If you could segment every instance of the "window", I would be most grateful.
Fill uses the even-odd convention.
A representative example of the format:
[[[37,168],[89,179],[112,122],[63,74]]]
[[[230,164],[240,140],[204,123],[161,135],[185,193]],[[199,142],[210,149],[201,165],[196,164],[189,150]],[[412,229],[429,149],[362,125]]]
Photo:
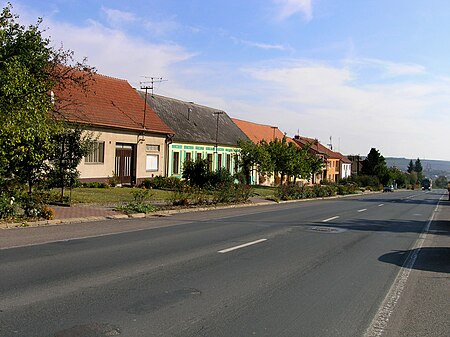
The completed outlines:
[[[149,152],[159,152],[160,150],[160,145],[148,144],[146,144],[146,151]]]
[[[179,152],[174,152],[173,155],[173,174],[179,174]]]
[[[192,156],[191,152],[186,152],[185,159],[185,161],[190,161],[192,160]]]
[[[146,171],[158,171],[159,167],[159,155],[152,154],[148,154],[146,158]]]
[[[202,153],[197,153],[197,160],[201,160],[202,158]]]
[[[104,153],[105,143],[96,141],[94,142],[93,143],[93,148],[91,153],[85,157],[85,163],[96,163],[96,164],[100,163],[104,163]]]
[[[222,166],[222,154],[218,154],[218,165],[217,169],[220,169]]]
[[[230,173],[231,171],[231,154],[227,154],[226,157],[226,168]]]
[[[234,173],[237,173],[239,169],[239,155],[235,155],[234,169]]]
[[[213,169],[213,155],[211,154],[207,154],[207,159],[208,169],[211,173]]]

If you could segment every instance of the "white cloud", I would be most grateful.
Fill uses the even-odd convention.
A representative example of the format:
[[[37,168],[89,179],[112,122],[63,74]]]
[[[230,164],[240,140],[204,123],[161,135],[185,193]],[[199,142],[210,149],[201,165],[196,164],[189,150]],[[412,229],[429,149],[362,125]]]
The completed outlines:
[[[241,106],[241,117],[259,122],[277,125],[291,136],[299,129],[302,135],[317,137],[326,143],[331,135],[335,141],[341,140],[341,150],[345,153],[356,153],[365,154],[373,147],[378,147],[386,156],[399,155],[426,158],[450,158],[445,149],[448,133],[447,128],[450,118],[445,112],[450,104],[450,85],[447,81],[435,78],[420,83],[412,82],[379,83],[375,85],[355,85],[359,72],[345,65],[330,65],[322,62],[301,62],[244,69],[256,80],[252,89],[265,100],[258,105]],[[258,92],[258,84],[262,82],[266,84],[262,90],[271,90],[265,93]],[[254,111],[258,111],[258,117],[254,117]],[[396,65],[388,62],[389,67]]]
[[[353,60],[349,61],[350,64],[360,65],[364,67],[372,67],[377,68],[380,70],[383,77],[394,77],[410,75],[422,75],[426,74],[426,68],[422,65],[410,63],[399,63],[383,60],[368,58],[361,58],[363,59]]]
[[[312,0],[273,0],[278,7],[279,5],[278,18],[282,20],[286,19],[294,15],[299,13],[303,14],[304,18],[308,21],[312,19]]]
[[[96,22],[91,21],[86,25],[82,27],[54,22],[45,22],[49,25],[53,43],[57,45],[62,41],[65,49],[75,50],[75,58],[80,59],[87,56],[89,64],[96,67],[100,73],[126,79],[136,87],[142,80],[141,76],[172,77],[173,66],[194,56],[195,55],[181,46],[174,44],[166,44],[150,43],[141,39],[132,37],[119,30],[108,28]]]
[[[266,50],[276,50],[285,51],[291,48],[278,44],[271,44],[258,42],[245,40],[236,38],[235,37],[231,37],[231,38],[236,44],[240,44],[251,47]]]
[[[114,25],[133,22],[137,21],[138,19],[134,13],[103,7],[101,9],[104,14],[105,14],[108,21]]]

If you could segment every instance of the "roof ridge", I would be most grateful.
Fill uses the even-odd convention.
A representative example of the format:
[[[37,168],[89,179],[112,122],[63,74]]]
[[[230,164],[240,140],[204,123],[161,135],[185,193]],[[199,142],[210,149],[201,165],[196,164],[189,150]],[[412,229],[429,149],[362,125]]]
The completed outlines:
[[[185,103],[209,109],[223,112],[227,113],[226,112],[225,110],[207,106],[205,105],[196,103],[192,101],[187,101],[180,99],[170,97],[157,94],[153,94],[150,96],[155,96],[170,100]],[[137,90],[143,92],[142,90],[136,89]]]
[[[267,124],[263,124],[249,121],[233,117],[230,117],[234,120],[236,120],[244,122],[258,125],[263,126],[271,127],[272,128],[274,127],[280,130],[281,131],[278,126],[275,126]]]
[[[121,81],[127,82],[129,85],[129,82],[125,79],[120,78],[112,76],[106,75],[99,73],[94,73],[94,76],[98,76],[107,78],[116,80]],[[131,84],[130,85],[131,87]]]

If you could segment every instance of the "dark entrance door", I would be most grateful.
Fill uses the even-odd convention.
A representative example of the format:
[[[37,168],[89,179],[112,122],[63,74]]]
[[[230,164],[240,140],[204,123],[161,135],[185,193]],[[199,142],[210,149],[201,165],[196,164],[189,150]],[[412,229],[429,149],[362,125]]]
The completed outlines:
[[[121,144],[117,143],[116,146],[115,167],[115,171],[118,178],[121,184],[132,184],[132,179],[134,162],[133,155],[133,145],[127,144]]]

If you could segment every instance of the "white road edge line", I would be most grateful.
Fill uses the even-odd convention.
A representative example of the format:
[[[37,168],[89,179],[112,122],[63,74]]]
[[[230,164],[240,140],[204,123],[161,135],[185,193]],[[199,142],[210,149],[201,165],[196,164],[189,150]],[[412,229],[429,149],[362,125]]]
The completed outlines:
[[[445,197],[443,195],[439,200],[427,224],[411,249],[409,254],[404,263],[391,287],[371,323],[363,337],[379,337],[383,335],[389,321],[390,317],[394,311],[396,305],[399,300],[406,285],[409,276],[429,230],[430,226],[433,221],[441,200]]]
[[[356,212],[363,212],[368,210],[365,208],[363,209],[361,209]]]
[[[322,222],[328,222],[339,218],[339,216],[335,216],[327,219],[322,220]]]
[[[236,246],[225,249],[218,251],[218,253],[227,253],[231,251],[232,251],[249,246],[257,244],[268,240],[266,239],[260,239],[255,241],[254,241],[243,244]]]

